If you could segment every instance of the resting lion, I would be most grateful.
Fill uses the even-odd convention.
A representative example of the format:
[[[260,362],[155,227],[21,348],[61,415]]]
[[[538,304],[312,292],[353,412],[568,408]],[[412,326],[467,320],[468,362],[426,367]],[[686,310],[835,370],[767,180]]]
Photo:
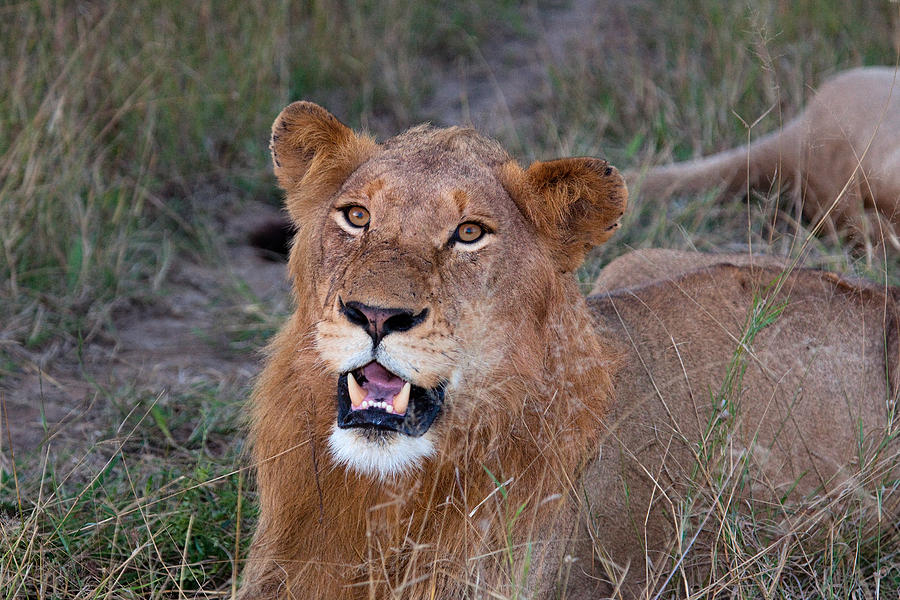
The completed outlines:
[[[243,577],[241,598],[593,598],[684,585],[682,575],[699,584],[719,571],[709,563],[722,509],[752,508],[773,539],[815,501],[835,507],[850,497],[867,520],[879,493],[880,524],[897,521],[886,480],[897,442],[885,442],[897,375],[897,292],[819,272],[736,264],[668,255],[664,280],[647,270],[632,287],[628,269],[610,265],[604,284],[619,290],[584,299],[573,274],[590,248],[612,237],[627,203],[623,177],[602,159],[570,158],[520,166],[497,144],[468,129],[418,126],[381,144],[352,131],[315,103],[298,102],[286,107],[274,122],[271,146],[275,172],[286,193],[287,210],[298,229],[290,256],[296,311],[273,341],[252,401],[252,457],[258,471],[260,516]]]
[[[814,223],[827,214],[839,225],[857,228],[871,226],[866,216],[873,208],[891,224],[900,220],[900,92],[895,68],[867,67],[842,72],[825,82],[812,97],[807,108],[780,130],[768,134],[750,144],[696,160],[652,168],[647,173],[628,172],[629,184],[636,184],[642,197],[652,200],[674,193],[689,193],[719,187],[728,192],[736,193],[751,188],[771,189],[777,178],[800,193],[804,215]]]

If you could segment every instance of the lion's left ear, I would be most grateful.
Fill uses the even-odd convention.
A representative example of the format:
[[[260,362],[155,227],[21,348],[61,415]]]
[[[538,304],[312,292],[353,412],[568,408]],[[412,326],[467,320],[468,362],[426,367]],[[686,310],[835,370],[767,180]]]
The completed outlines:
[[[528,193],[517,200],[521,208],[541,232],[556,242],[559,263],[563,271],[572,271],[579,266],[590,249],[608,240],[618,227],[627,204],[628,193],[624,179],[616,169],[603,160],[589,157],[577,157],[534,163],[523,173]]]
[[[378,146],[371,137],[356,133],[323,108],[311,102],[297,101],[284,108],[273,123],[270,147],[275,175],[286,194],[286,206],[294,223],[299,225],[310,208],[323,201],[341,185],[352,172],[375,152]]]

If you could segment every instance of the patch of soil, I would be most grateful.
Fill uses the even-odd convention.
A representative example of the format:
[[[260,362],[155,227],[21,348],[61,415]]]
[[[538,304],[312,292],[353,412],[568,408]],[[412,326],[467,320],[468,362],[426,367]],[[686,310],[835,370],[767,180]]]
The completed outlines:
[[[423,101],[420,114],[438,125],[469,124],[491,135],[514,139],[532,125],[535,111],[549,102],[554,95],[552,73],[564,67],[593,40],[605,38],[613,32],[611,14],[617,12],[617,4],[604,0],[572,0],[566,4],[542,3],[527,6],[523,13],[525,34],[504,34],[488,40],[476,51],[473,59],[460,61],[436,74],[431,96]]]
[[[233,305],[234,288],[246,288],[243,303],[266,298],[265,306],[285,305],[290,294],[284,264],[263,258],[245,243],[249,232],[263,221],[279,217],[280,211],[262,203],[251,203],[228,219],[223,232],[230,242],[225,251],[225,264],[204,266],[183,257],[175,263],[160,294],[149,304],[134,302],[118,308],[113,316],[114,327],[106,339],[85,345],[79,358],[74,349],[39,366],[29,360],[22,375],[0,382],[2,420],[0,454],[8,452],[11,444],[17,455],[28,454],[49,443],[52,452],[63,452],[65,448],[84,450],[101,441],[115,424],[109,422],[109,410],[100,410],[113,394],[122,390],[153,395],[182,393],[202,384],[226,385],[239,389],[249,389],[261,363],[257,352],[233,350],[227,330]]]

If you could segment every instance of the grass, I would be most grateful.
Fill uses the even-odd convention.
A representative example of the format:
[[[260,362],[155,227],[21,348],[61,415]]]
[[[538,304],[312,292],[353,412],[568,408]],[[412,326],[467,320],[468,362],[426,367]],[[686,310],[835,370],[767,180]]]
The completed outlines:
[[[199,388],[190,395],[177,398],[136,396],[131,389],[111,394],[109,412],[127,412],[123,417],[108,416],[107,423],[120,423],[116,430],[104,432],[99,441],[84,452],[47,442],[39,457],[40,476],[28,482],[12,468],[0,485],[0,510],[5,514],[0,524],[0,577],[6,598],[42,597],[53,598],[150,598],[175,596],[233,580],[238,554],[247,545],[246,524],[241,538],[241,521],[253,523],[255,506],[246,501],[245,477],[241,465],[240,443],[234,443],[238,399],[227,400],[228,390]],[[190,415],[182,407],[192,407]]]
[[[277,203],[266,150],[268,127],[282,105],[300,97],[319,101],[354,126],[386,136],[419,120],[422,103],[442,73],[452,73],[461,59],[491,56],[507,38],[536,39],[531,13],[566,10],[565,4],[464,1],[447,6],[434,2],[149,2],[141,3],[33,0],[0,6],[0,243],[0,411],[8,421],[7,400],[45,401],[25,384],[37,377],[50,391],[78,382],[90,402],[58,428],[47,419],[44,441],[28,452],[0,446],[0,598],[108,598],[229,597],[254,519],[255,501],[242,456],[239,402],[247,396],[251,377],[230,376],[231,360],[252,362],[286,311],[284,298],[259,298],[228,269],[230,240],[222,240],[221,224],[250,201]],[[694,0],[678,6],[629,1],[609,7],[598,35],[568,47],[565,62],[545,65],[549,95],[515,136],[500,123],[492,133],[524,159],[574,154],[602,155],[625,167],[685,158],[743,143],[750,123],[769,113],[750,134],[777,127],[797,111],[824,75],[859,64],[895,64],[898,4],[833,0],[739,3]],[[882,598],[900,589],[897,550],[881,547],[881,532],[866,530],[852,507],[831,522],[829,554],[810,554],[799,538],[788,550],[768,547],[763,526],[726,511],[725,570],[741,574],[735,597],[858,597],[879,572]],[[598,250],[583,270],[585,282],[606,262],[631,248],[656,247],[728,250],[756,247],[787,255],[809,231],[786,216],[774,195],[728,204],[709,196],[675,199],[667,206],[637,205],[612,243]],[[192,282],[206,298],[214,326],[189,333],[222,356],[222,366],[175,382],[97,359],[97,353],[115,355],[118,316],[163,303],[188,264],[215,272],[214,283]],[[805,251],[814,264],[897,283],[896,256],[874,264],[830,237],[811,238]]]

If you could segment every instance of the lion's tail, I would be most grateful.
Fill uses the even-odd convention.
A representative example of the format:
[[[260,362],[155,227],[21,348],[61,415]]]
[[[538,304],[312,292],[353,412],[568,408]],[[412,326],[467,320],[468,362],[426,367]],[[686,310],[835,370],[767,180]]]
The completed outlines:
[[[639,197],[651,200],[663,199],[673,194],[695,193],[716,188],[724,193],[738,193],[743,190],[771,184],[782,174],[792,174],[796,172],[799,152],[798,144],[801,122],[793,121],[780,130],[767,134],[752,143],[695,160],[654,167],[647,170],[633,169],[624,173],[629,188],[633,188]]]

